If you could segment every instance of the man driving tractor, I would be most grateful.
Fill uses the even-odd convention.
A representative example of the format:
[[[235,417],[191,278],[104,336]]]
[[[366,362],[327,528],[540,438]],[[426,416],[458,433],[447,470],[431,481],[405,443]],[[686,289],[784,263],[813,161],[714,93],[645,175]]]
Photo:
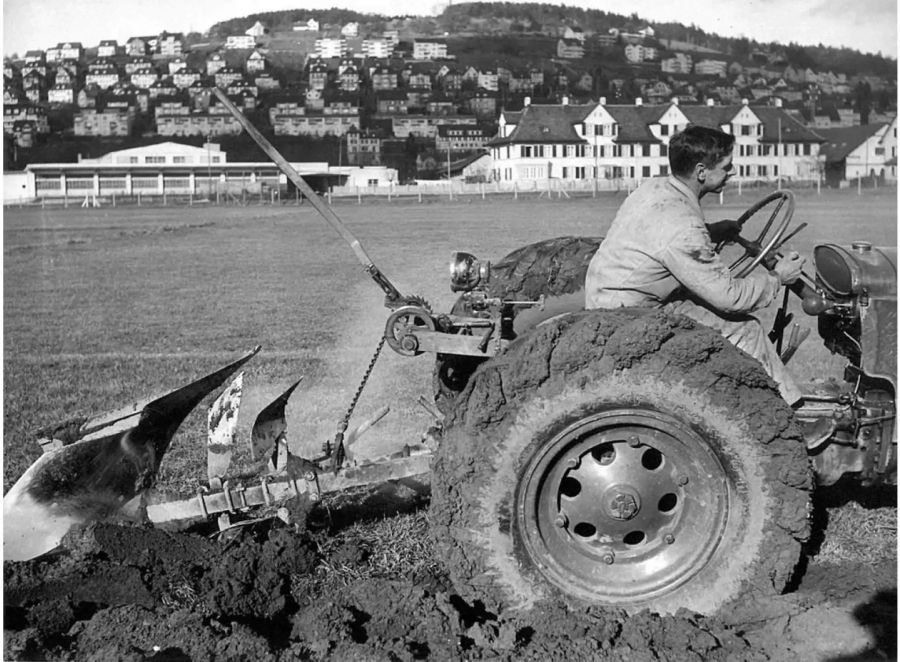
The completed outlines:
[[[752,313],[767,306],[774,300],[782,285],[788,285],[799,279],[804,261],[795,251],[779,259],[770,271],[758,270],[741,278],[735,277],[716,251],[716,244],[731,239],[740,232],[740,224],[730,220],[707,224],[699,202],[706,194],[720,192],[734,172],[733,159],[734,137],[717,129],[691,125],[669,140],[670,176],[650,179],[633,192],[621,206],[606,236],[589,264],[585,282],[585,305],[587,309],[631,306],[660,307],[692,318],[719,331],[733,344],[758,360],[777,384],[782,397],[791,405],[799,404],[801,393],[757,319]]]

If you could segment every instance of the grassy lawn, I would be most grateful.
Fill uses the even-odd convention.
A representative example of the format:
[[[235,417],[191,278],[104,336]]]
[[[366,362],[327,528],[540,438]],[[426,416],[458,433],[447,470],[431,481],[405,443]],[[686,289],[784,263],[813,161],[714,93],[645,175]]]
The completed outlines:
[[[348,247],[308,204],[298,207],[133,208],[129,209],[7,210],[4,216],[4,482],[5,490],[38,454],[32,431],[76,415],[96,414],[136,398],[176,386],[225,363],[259,343],[264,349],[246,368],[244,407],[238,431],[246,435],[257,411],[301,374],[305,378],[288,407],[290,443],[305,453],[315,454],[343,415],[381,335],[387,315],[381,291],[364,272]],[[493,260],[524,244],[561,234],[603,235],[625,195],[607,194],[594,199],[468,199],[417,204],[413,201],[337,201],[334,208],[380,268],[402,293],[424,295],[436,311],[448,310],[455,298],[449,290],[446,265],[453,250],[466,250]],[[810,260],[814,244],[868,239],[877,245],[896,245],[896,191],[881,190],[858,197],[854,191],[799,192],[795,220],[810,224],[791,244]],[[375,455],[395,444],[417,440],[430,418],[415,402],[419,394],[430,394],[432,360],[428,356],[406,359],[385,348],[358,406],[351,427],[385,404],[393,412],[364,438]],[[181,491],[205,476],[203,408],[185,424],[162,465],[161,482]],[[816,342],[814,320],[804,319],[814,332],[791,364],[800,381],[840,374],[841,364]],[[734,191],[720,205],[717,199],[704,202],[710,220],[736,216],[764,193],[738,195]]]

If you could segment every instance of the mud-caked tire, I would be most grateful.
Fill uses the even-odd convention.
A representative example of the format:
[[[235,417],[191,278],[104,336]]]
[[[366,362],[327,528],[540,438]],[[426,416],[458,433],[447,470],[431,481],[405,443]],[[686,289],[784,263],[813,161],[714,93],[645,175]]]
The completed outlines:
[[[809,532],[810,471],[803,442],[790,410],[761,366],[717,333],[685,317],[638,309],[582,311],[546,322],[479,367],[455,403],[434,461],[430,518],[437,545],[457,590],[465,599],[482,601],[490,608],[525,609],[542,599],[560,597],[574,605],[592,604],[672,613],[683,607],[705,614],[715,614],[736,603],[781,592],[791,576]]]
[[[535,300],[541,296],[557,296],[573,293],[583,289],[587,268],[602,239],[594,237],[563,236],[544,240],[521,247],[491,265],[491,277],[486,289],[488,296],[506,299]],[[433,375],[434,400],[439,409],[445,414],[449,413],[457,396],[465,387],[469,379],[483,359],[438,354]],[[460,297],[451,310],[452,315],[471,315],[472,311],[467,309],[465,297]]]

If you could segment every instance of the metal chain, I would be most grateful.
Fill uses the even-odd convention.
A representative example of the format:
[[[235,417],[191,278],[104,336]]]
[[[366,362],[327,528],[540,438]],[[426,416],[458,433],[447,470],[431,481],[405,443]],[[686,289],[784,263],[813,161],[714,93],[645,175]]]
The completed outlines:
[[[385,342],[386,336],[382,335],[357,389],[343,418],[339,423],[337,432],[335,436],[333,455],[333,468],[336,473],[343,461],[344,451],[344,435],[356,405],[373,370]]]

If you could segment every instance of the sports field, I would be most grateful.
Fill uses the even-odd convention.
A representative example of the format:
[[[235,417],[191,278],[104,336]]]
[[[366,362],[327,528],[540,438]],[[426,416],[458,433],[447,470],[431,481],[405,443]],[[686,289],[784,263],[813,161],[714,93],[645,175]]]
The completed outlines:
[[[300,206],[7,210],[4,215],[4,484],[6,490],[40,451],[33,442],[33,430],[74,416],[94,414],[181,384],[261,343],[263,350],[247,367],[245,403],[238,431],[246,434],[258,409],[298,377],[305,376],[288,409],[291,444],[313,454],[342,417],[381,335],[387,315],[382,294],[335,231],[307,204]],[[340,202],[334,208],[376,263],[401,292],[426,297],[435,311],[448,310],[455,298],[449,289],[447,265],[452,250],[465,250],[493,260],[526,243],[561,235],[603,235],[625,194],[607,194],[594,199],[478,199],[449,202]],[[798,192],[795,221],[810,224],[791,244],[810,260],[814,244],[865,239],[879,246],[897,244],[897,202],[894,188],[856,195],[856,191]],[[430,395],[431,358],[403,358],[385,347],[357,409],[351,427],[385,404],[393,410],[366,438],[375,454],[393,444],[417,440],[430,418],[415,402],[419,394]],[[189,419],[164,460],[161,481],[179,490],[194,485],[205,473],[201,412]],[[841,363],[828,356],[814,332],[791,364],[801,381],[839,373]],[[709,219],[734,218],[765,193],[703,201]]]

